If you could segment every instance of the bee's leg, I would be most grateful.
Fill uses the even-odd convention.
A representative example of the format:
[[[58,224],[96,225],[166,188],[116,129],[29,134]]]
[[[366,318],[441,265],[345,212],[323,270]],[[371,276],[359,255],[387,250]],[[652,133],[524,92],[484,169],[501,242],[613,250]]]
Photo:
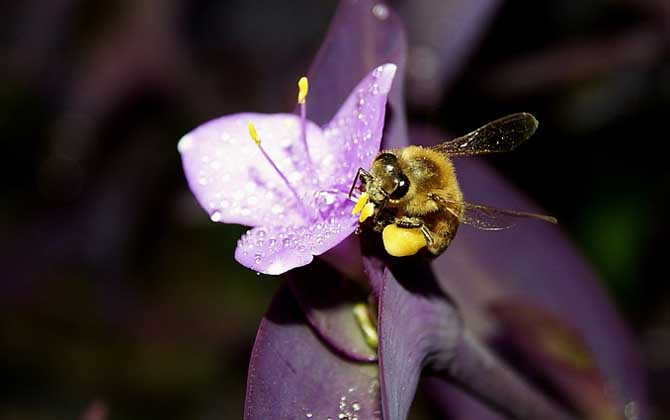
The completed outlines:
[[[362,170],[363,172],[363,168],[359,167],[357,171],[354,179],[350,188],[350,190],[348,194],[348,198],[350,199],[354,189],[355,188],[361,173]]]
[[[434,239],[431,232],[422,220],[418,218],[406,217],[395,218],[395,223],[398,227],[405,228],[419,228],[423,234],[425,238],[428,245],[432,245],[434,243]]]
[[[420,229],[426,239],[428,245],[431,246],[434,244],[434,240],[432,234],[428,228],[424,225],[422,225]]]
[[[348,197],[350,200],[354,189],[355,189],[358,182],[359,178],[361,179],[363,183],[366,183],[368,179],[372,177],[372,175],[362,167],[359,167],[356,173],[356,174],[349,191]]]

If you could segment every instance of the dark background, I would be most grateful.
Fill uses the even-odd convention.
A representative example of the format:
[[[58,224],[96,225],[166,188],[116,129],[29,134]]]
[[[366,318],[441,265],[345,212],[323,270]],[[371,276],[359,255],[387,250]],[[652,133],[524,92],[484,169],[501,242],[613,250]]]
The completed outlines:
[[[0,30],[0,233],[0,419],[78,418],[93,402],[112,419],[177,418],[241,418],[248,359],[258,323],[280,279],[256,275],[232,261],[236,239],[244,228],[211,223],[187,189],[175,143],[184,133],[210,118],[239,111],[279,112],[292,110],[296,78],[306,72],[334,10],[336,1],[170,1],[150,0],[107,2],[58,0],[13,2],[3,6]],[[428,65],[411,47],[407,93],[411,118],[459,135],[508,112],[534,112],[542,125],[533,140],[516,152],[488,160],[551,213],[600,274],[604,284],[639,339],[659,416],[670,413],[667,382],[670,378],[670,288],[665,270],[670,229],[670,173],[665,152],[670,105],[670,7],[666,1],[602,0],[504,2],[489,25],[476,29],[479,42],[450,82],[427,92],[416,84]],[[420,406],[414,416],[428,419]]]

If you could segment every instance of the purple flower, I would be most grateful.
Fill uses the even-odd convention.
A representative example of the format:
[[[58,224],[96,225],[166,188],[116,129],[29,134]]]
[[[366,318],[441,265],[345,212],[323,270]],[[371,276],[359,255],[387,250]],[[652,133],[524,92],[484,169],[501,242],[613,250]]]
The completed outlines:
[[[347,195],[358,167],[368,167],[375,154],[379,151],[384,125],[386,102],[396,70],[396,64],[384,64],[371,71],[354,89],[331,120],[323,128],[306,118],[306,79],[301,79],[301,115],[241,113],[222,117],[205,123],[183,137],[178,144],[188,182],[199,203],[209,214],[212,221],[253,226],[238,242],[235,257],[238,262],[254,270],[267,274],[279,274],[311,262],[314,256],[326,252],[351,234],[357,226],[357,218],[351,215],[352,204]]]

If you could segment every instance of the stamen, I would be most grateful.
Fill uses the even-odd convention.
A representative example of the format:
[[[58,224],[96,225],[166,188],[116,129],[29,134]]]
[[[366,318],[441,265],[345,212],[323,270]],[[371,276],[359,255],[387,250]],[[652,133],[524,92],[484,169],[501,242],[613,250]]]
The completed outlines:
[[[299,79],[298,84],[299,91],[298,94],[298,103],[300,107],[301,129],[301,139],[305,152],[306,158],[310,168],[313,168],[310,155],[306,137],[307,137],[306,118],[306,100],[309,90],[309,84],[308,79],[305,75]]]
[[[298,98],[298,103],[300,104],[304,104],[309,90],[309,84],[308,79],[305,75],[299,79],[298,84],[299,89]]]
[[[294,196],[297,201],[300,205],[303,211],[303,215],[310,217],[310,210],[302,200],[299,194],[293,187],[288,179],[269,156],[261,144],[261,140],[257,132],[255,125],[250,121],[248,123],[248,131],[250,136],[258,148],[265,158],[271,165],[277,173]]]
[[[374,214],[375,208],[374,204],[372,202],[368,202],[363,208],[359,217],[359,222],[362,223]]]
[[[360,213],[359,218],[359,222],[362,223],[372,215],[374,214],[375,208],[375,204],[369,201],[369,195],[365,192],[363,192],[358,199],[351,213],[353,215]]]
[[[372,349],[377,349],[379,343],[377,329],[370,315],[367,305],[364,303],[356,303],[352,310],[355,318],[360,328],[366,342]]]
[[[359,197],[357,201],[356,200],[356,204],[352,210],[351,215],[355,215],[359,213],[363,210],[363,208],[367,203],[369,199],[369,197],[368,193],[364,192],[359,196]]]

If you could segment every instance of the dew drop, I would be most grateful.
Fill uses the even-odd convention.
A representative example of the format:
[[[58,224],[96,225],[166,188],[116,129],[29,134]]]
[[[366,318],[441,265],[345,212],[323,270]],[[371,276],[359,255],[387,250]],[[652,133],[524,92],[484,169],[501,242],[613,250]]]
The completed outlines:
[[[214,211],[210,216],[211,221],[216,222],[220,222],[222,219],[222,215],[220,211]]]
[[[182,137],[180,141],[178,143],[177,148],[180,153],[184,153],[185,152],[191,148],[193,144],[193,139],[191,136],[187,135],[183,137]]]
[[[389,11],[388,7],[383,4],[379,4],[375,5],[372,10],[373,15],[379,19],[382,20],[386,20],[389,16]]]

